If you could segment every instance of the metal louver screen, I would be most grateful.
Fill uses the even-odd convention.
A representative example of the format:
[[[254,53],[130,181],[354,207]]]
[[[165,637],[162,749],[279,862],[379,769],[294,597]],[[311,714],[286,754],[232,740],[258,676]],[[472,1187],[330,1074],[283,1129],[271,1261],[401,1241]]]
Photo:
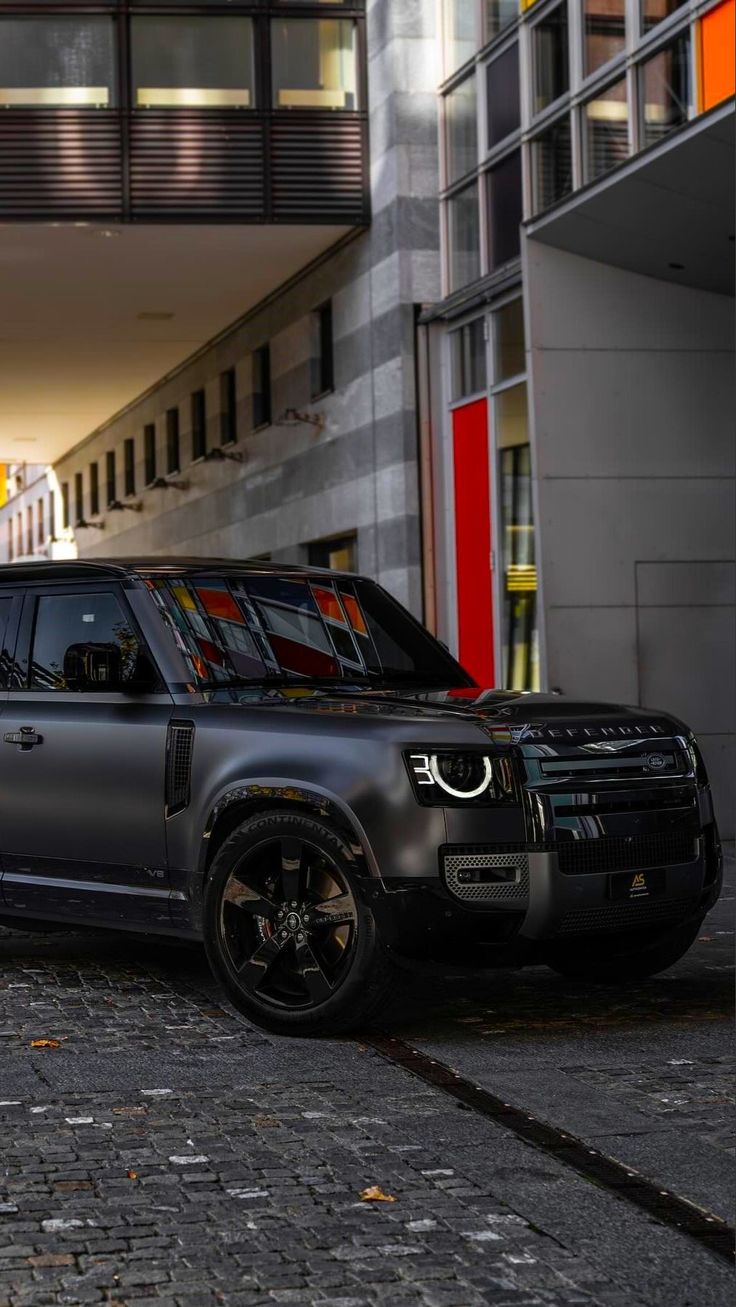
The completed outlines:
[[[166,801],[166,809],[168,817],[184,809],[189,804],[190,794],[191,768],[194,734],[194,724],[190,722],[175,722],[170,725],[167,744]]]

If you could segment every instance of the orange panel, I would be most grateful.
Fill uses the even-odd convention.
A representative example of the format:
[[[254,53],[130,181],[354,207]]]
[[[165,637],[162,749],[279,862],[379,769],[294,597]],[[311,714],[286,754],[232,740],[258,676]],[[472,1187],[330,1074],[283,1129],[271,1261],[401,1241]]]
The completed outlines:
[[[701,72],[700,105],[702,111],[708,110],[735,94],[736,0],[725,0],[701,19]]]

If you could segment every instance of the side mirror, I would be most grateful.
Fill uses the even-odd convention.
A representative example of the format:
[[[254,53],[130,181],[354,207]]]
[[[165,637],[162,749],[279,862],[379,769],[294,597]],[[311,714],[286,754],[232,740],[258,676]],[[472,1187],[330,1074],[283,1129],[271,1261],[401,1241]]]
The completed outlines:
[[[67,688],[74,690],[119,691],[123,689],[123,671],[121,651],[116,643],[77,643],[68,647],[65,653],[63,663],[63,675]]]

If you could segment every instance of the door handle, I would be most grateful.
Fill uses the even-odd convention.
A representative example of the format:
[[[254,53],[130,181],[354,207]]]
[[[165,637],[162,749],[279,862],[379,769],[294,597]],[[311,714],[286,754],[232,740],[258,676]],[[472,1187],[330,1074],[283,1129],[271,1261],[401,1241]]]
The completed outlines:
[[[19,731],[6,733],[3,738],[5,743],[12,744],[18,746],[19,751],[27,751],[43,742],[43,736],[35,731],[34,727],[21,727]]]

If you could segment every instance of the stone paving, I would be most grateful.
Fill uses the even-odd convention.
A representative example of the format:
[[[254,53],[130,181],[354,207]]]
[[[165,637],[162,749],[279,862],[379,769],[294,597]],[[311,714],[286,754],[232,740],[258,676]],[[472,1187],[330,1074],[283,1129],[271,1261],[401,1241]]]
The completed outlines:
[[[30,936],[2,931],[0,951],[0,1307],[38,1307],[101,1302],[117,1307],[185,1307],[290,1303],[305,1307],[419,1304],[428,1307],[594,1307],[726,1307],[732,1289],[729,1269],[706,1252],[378,1057],[358,1041],[278,1040],[243,1023],[221,1000],[198,951],[103,935]],[[727,1062],[711,1041],[729,1014],[723,1000],[725,934],[717,955],[695,951],[686,962],[680,1004],[668,998],[657,1030],[646,1014],[664,1001],[662,985],[641,986],[638,996],[577,996],[542,969],[497,981],[453,976],[413,978],[392,1021],[486,1084],[498,1075],[556,1122],[565,1124],[554,1077],[562,1077],[579,1133],[602,1128],[595,1114],[601,1093],[620,1106],[611,1127],[639,1140],[689,1133],[702,1155],[702,1136],[727,1159]],[[637,1040],[638,1058],[618,1058],[616,1039]],[[394,1201],[363,1201],[360,1194],[374,1185]],[[535,1080],[527,1068],[533,1059],[543,1068]]]

